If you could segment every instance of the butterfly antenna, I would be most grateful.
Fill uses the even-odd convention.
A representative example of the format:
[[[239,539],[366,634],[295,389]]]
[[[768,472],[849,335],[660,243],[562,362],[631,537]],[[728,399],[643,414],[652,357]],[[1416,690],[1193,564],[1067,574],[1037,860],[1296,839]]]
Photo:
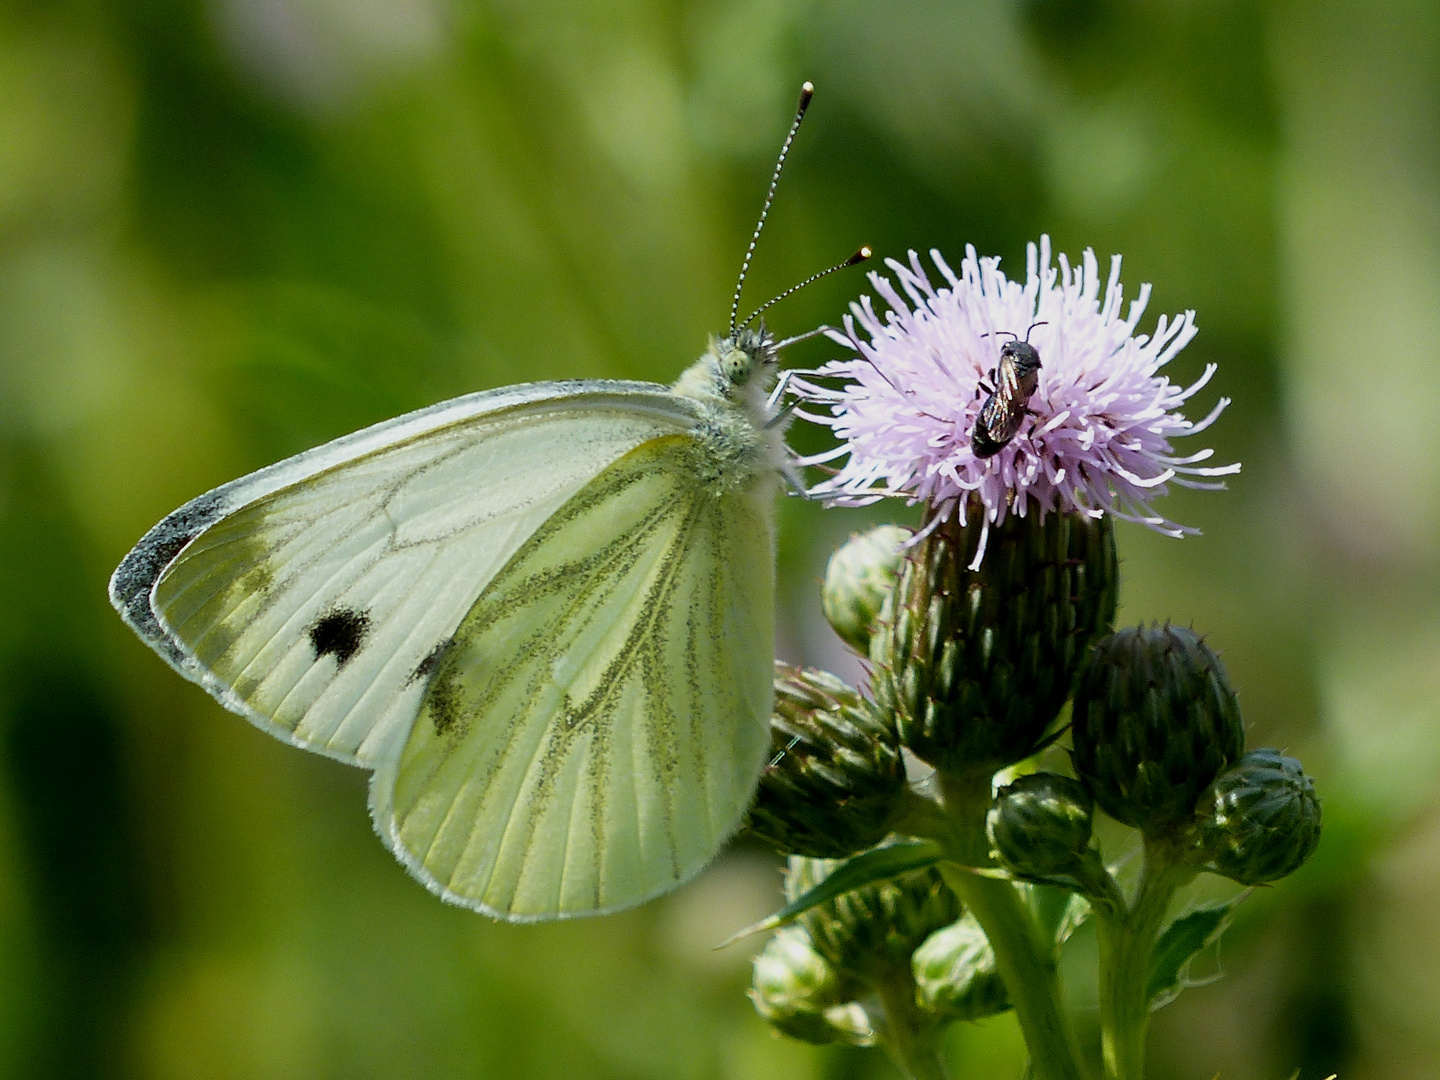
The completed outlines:
[[[764,304],[743,321],[742,326],[748,326],[773,305],[812,283],[839,270],[867,261],[874,254],[870,246],[863,246],[846,260],[825,269],[789,288]]]
[[[734,336],[737,330],[737,321],[741,291],[760,235],[764,226],[775,195],[782,169],[789,151],[813,96],[814,90],[813,84],[807,81],[802,86],[796,113],[779,155],[760,216],[745,254],[732,301],[730,320],[730,336]]]

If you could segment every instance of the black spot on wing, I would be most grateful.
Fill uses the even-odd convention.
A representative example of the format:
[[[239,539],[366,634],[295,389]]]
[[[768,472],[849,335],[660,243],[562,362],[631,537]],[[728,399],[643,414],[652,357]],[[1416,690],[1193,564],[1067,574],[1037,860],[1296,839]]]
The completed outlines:
[[[361,647],[371,627],[371,620],[367,612],[344,608],[338,608],[318,619],[309,629],[308,634],[317,660],[327,655],[335,656],[338,666],[343,667]]]

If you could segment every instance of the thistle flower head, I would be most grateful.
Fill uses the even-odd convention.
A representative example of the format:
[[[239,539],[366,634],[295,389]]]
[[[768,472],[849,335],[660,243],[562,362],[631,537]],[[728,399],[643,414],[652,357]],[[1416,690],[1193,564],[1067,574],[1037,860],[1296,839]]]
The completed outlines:
[[[829,963],[815,951],[807,933],[800,927],[785,927],[778,932],[755,959],[750,995],[757,1012],[779,1032],[802,1041],[818,1044],[840,1042],[855,1045],[868,1045],[874,1041],[874,1033],[861,1006],[847,999],[843,980]]]
[[[1274,881],[1295,871],[1312,855],[1320,840],[1321,810],[1312,779],[1305,774],[1300,762],[1272,749],[1260,749],[1244,755],[1233,767],[1221,774],[1201,799],[1197,824],[1198,848],[1213,870],[1239,882],[1252,885]]]
[[[967,912],[959,920],[931,934],[912,956],[912,971],[915,979],[917,1002],[927,1011],[947,1018],[971,1021],[1004,1012],[1010,1008],[1008,992],[998,972],[994,951],[975,917]]]
[[[1245,735],[1238,699],[1218,655],[1191,630],[1167,625],[1125,628],[1098,641],[1075,683],[1072,718],[1072,756],[1077,774],[1098,805],[1112,817],[1153,837],[1189,827],[1202,794],[1222,772],[1244,755]]]
[[[764,771],[749,819],[750,832],[785,852],[823,858],[841,858],[863,850],[885,839],[901,809],[905,786],[905,769],[895,734],[865,706],[857,692],[831,673],[777,664],[771,729],[774,757]]]
[[[1043,878],[1070,873],[1079,866],[1091,842],[1093,800],[1081,783],[1069,777],[1046,772],[1038,772],[1022,776],[998,791],[994,804],[987,814],[987,834],[999,862],[1020,875]]]
[[[1159,320],[1152,334],[1136,333],[1150,294],[1147,284],[1124,313],[1119,256],[1114,257],[1102,292],[1097,258],[1087,249],[1077,267],[1061,254],[1054,265],[1048,236],[1029,246],[1025,283],[1006,279],[996,258],[979,258],[970,246],[957,276],[935,250],[930,255],[944,282],[933,284],[913,251],[907,264],[886,260],[899,285],[875,272],[869,280],[889,310],[879,314],[868,296],[856,303],[832,338],[858,355],[824,365],[817,375],[844,379],[837,387],[812,378],[792,382],[811,410],[800,414],[835,431],[843,446],[801,461],[814,466],[846,458],[837,473],[811,490],[834,504],[861,505],[900,492],[945,518],[970,499],[984,507],[986,523],[999,523],[1008,514],[1064,512],[1107,513],[1176,536],[1196,531],[1165,518],[1152,504],[1171,485],[1219,489],[1216,477],[1239,471],[1239,465],[1205,466],[1212,449],[1179,455],[1171,440],[1205,430],[1229,402],[1222,398],[1201,421],[1187,420],[1181,408],[1215,373],[1213,364],[1189,387],[1180,387],[1158,372],[1195,336],[1194,313]],[[998,449],[976,456],[975,424],[996,383],[1002,346],[1026,337],[1041,358],[1033,393],[1014,407],[1026,410],[1013,436]],[[1027,372],[1019,398],[1035,376]]]

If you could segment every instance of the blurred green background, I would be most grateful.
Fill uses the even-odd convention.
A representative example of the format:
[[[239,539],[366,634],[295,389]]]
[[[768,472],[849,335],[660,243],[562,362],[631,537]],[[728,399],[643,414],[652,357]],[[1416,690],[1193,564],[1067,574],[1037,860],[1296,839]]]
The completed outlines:
[[[890,3],[765,0],[6,0],[0,7],[0,1077],[288,1078],[411,1077],[824,1080],[892,1075],[877,1054],[815,1049],[773,1039],[743,997],[756,940],[716,953],[710,946],[775,903],[777,860],[743,844],[679,894],[619,917],[547,927],[511,928],[441,904],[405,875],[370,832],[362,773],[285,747],[225,712],[139,645],[105,603],[106,576],[142,531],[183,501],[227,479],[371,421],[473,389],[549,377],[672,378],[723,324],[735,271],[801,80],[819,87],[746,292],[755,303],[867,241],[886,256],[938,246],[957,262],[967,241],[1023,273],[1024,243],[1048,230],[1062,251],[1124,252],[1128,287],[1156,283],[1150,315],[1196,307],[1202,332],[1171,373],[1188,380],[1212,359],[1222,366],[1196,411],[1225,393],[1236,403],[1206,439],[1246,468],[1225,494],[1173,494],[1166,511],[1207,535],[1177,542],[1122,526],[1123,618],[1191,621],[1224,651],[1256,744],[1288,747],[1320,781],[1326,836],[1312,865],[1250,901],[1219,955],[1225,976],[1158,1014],[1151,1046],[1154,1078],[1393,1079],[1440,1076],[1440,66],[1440,7],[1431,0],[1057,0]],[[817,617],[817,582],[828,548],[857,526],[904,508],[829,513],[791,501],[784,508],[781,650],[787,658],[840,665],[843,651]],[[1018,1077],[1022,1052],[1012,1019],[952,1031],[956,1077]],[[811,288],[773,313],[782,334],[834,319],[864,283],[854,270]],[[834,354],[815,340],[791,351],[792,364]]]

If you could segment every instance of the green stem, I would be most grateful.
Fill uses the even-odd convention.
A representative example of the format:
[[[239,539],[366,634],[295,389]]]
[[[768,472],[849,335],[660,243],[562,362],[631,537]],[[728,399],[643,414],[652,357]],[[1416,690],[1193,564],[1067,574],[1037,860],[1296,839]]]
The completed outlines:
[[[983,865],[989,861],[983,821],[990,802],[990,777],[941,777],[945,803],[954,831],[949,839],[953,861],[939,864],[940,872],[986,933],[1030,1052],[1035,1080],[1086,1080],[1078,1043],[1063,1006],[1053,944],[1042,940],[1036,921],[1013,884],[969,872],[965,867]]]
[[[1146,1037],[1151,1007],[1147,993],[1153,949],[1175,891],[1195,876],[1192,868],[1174,863],[1164,846],[1147,844],[1141,881],[1133,905],[1127,910],[1095,909],[1100,952],[1099,963],[1100,1015],[1102,1034],[1102,1053],[1106,1080],[1143,1080]]]
[[[873,986],[880,1000],[882,1013],[878,1042],[902,1073],[910,1080],[950,1080],[941,1053],[943,1027],[923,1015],[915,1003],[915,984],[906,970]]]

